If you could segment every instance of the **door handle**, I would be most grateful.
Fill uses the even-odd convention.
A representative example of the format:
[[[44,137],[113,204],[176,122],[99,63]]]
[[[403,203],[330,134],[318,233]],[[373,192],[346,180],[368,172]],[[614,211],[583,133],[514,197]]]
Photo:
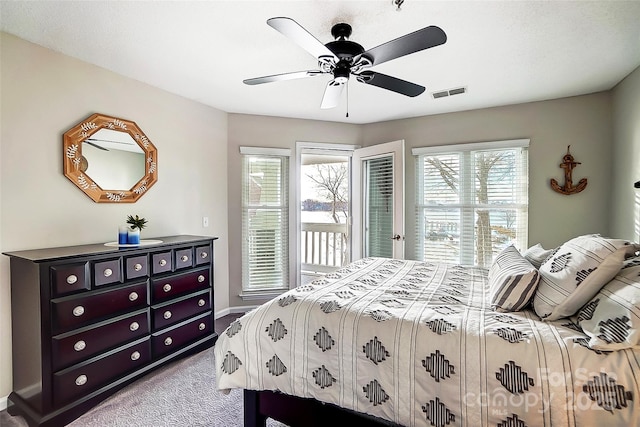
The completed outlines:
[[[401,236],[398,234],[397,234],[392,237],[390,238],[393,240],[399,241],[401,240]]]

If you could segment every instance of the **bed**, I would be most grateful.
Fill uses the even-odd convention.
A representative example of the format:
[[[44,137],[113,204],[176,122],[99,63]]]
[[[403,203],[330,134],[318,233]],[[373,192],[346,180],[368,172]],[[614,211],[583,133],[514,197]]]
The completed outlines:
[[[245,426],[264,425],[267,416],[291,426],[327,425],[336,421],[353,425],[422,426],[475,425],[507,427],[556,426],[640,425],[640,349],[637,328],[640,317],[640,263],[628,259],[637,249],[626,242],[610,246],[603,255],[581,254],[602,268],[586,268],[583,261],[573,273],[581,279],[564,297],[580,307],[571,315],[559,316],[558,312],[540,314],[535,310],[554,299],[546,287],[557,293],[562,280],[544,284],[545,271],[550,278],[568,265],[565,245],[547,253],[539,266],[513,249],[500,254],[490,269],[457,265],[379,258],[364,258],[319,279],[289,291],[251,311],[231,323],[215,345],[217,387],[222,390],[245,389]],[[620,333],[620,321],[605,329],[602,324],[621,317],[627,332]],[[625,315],[610,315],[617,300]],[[576,241],[572,250],[584,251],[584,242]],[[577,298],[568,298],[581,288],[589,291]],[[602,330],[617,332],[615,340]],[[594,285],[588,275],[603,283]],[[617,294],[618,288],[624,290],[622,299]],[[573,252],[573,260],[581,259]]]

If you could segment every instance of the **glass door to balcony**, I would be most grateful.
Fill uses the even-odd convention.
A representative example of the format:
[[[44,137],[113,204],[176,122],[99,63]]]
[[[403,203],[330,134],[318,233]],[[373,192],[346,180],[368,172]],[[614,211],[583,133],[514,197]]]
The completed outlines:
[[[404,259],[404,141],[395,141],[389,143],[376,145],[355,150],[353,157],[354,194],[353,199],[353,255],[354,259],[371,256]]]

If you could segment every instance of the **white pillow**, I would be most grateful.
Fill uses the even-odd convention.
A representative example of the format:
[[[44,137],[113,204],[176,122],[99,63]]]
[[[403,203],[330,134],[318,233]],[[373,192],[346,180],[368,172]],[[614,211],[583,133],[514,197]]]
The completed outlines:
[[[609,281],[619,272],[626,256],[635,253],[636,247],[625,240],[605,238],[597,234],[575,237],[560,246],[557,251],[542,264],[539,270],[541,277],[533,302],[535,311],[543,320],[554,320],[573,315]]]
[[[596,350],[617,350],[629,348],[640,348],[640,263],[636,262],[622,269],[618,275],[601,289],[578,313],[576,321],[590,338],[588,346]]]
[[[536,290],[540,277],[536,268],[527,260],[522,256],[514,246],[508,246],[497,255],[490,268],[488,274],[490,303],[493,310],[500,312],[518,311],[524,309],[529,303]]]
[[[542,245],[539,243],[529,248],[522,254],[524,258],[528,260],[533,266],[539,269],[543,262],[551,255],[552,255],[555,249],[544,249]]]

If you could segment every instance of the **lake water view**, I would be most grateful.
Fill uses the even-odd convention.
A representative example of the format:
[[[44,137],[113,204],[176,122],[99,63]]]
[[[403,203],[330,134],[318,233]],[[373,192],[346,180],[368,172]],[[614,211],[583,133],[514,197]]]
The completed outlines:
[[[306,211],[302,210],[301,213],[301,223],[335,223],[329,211]],[[345,215],[339,212],[340,223],[346,223]]]

